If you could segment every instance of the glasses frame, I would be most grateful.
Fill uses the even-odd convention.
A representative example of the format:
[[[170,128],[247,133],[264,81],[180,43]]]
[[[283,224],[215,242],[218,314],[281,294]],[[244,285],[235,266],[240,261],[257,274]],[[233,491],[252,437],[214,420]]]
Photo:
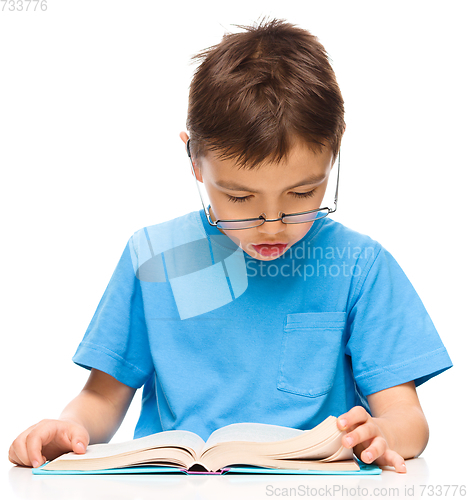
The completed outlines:
[[[192,173],[194,177],[196,185],[208,223],[212,226],[217,227],[219,222],[238,222],[261,221],[258,225],[241,228],[224,229],[229,231],[234,230],[250,229],[262,225],[266,222],[273,222],[280,221],[285,224],[299,224],[313,221],[287,222],[283,221],[284,217],[314,213],[327,210],[327,214],[323,218],[336,211],[337,210],[338,194],[340,167],[340,159],[341,147],[338,154],[338,164],[337,181],[334,200],[334,208],[324,207],[308,211],[287,214],[283,212],[279,212],[280,217],[275,219],[267,219],[265,213],[260,214],[258,218],[240,219],[217,219],[215,222],[211,221],[211,217],[209,211],[205,206],[203,199],[197,180],[189,147],[190,139],[188,139],[186,143],[186,150],[190,161]],[[209,208],[212,205],[208,205]]]

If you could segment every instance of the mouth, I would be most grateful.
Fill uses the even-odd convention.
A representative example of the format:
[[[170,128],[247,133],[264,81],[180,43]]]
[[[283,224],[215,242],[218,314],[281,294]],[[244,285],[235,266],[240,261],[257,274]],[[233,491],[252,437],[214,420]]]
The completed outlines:
[[[263,244],[252,245],[256,252],[261,255],[267,257],[274,256],[278,256],[283,253],[286,247],[287,247],[287,243],[282,243],[274,243],[270,244],[262,243]]]

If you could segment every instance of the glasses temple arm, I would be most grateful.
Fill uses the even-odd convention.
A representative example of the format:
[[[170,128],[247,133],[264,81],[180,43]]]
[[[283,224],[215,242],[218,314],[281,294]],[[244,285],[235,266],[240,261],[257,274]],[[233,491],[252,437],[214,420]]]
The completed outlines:
[[[341,149],[339,150],[338,159],[338,166],[337,179],[337,183],[336,188],[334,201],[335,207],[333,211],[333,212],[337,210],[338,194],[339,181],[340,169],[340,155]]]

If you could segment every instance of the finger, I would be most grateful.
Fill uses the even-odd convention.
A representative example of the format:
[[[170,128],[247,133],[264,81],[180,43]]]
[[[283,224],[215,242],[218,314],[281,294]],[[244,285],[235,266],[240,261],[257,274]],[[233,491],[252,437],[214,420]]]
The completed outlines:
[[[31,466],[25,463],[28,462],[27,456],[27,452],[26,448],[25,443],[26,438],[33,428],[35,428],[37,424],[33,424],[24,431],[18,435],[19,436],[15,439],[10,447],[9,454],[15,459],[15,463],[22,466]]]
[[[9,451],[8,458],[11,463],[22,466],[24,465],[20,459],[19,459],[14,450],[13,446],[11,446]]]
[[[10,454],[16,456],[18,465],[26,466],[31,468],[31,463],[28,457],[28,452],[26,446],[26,440],[27,436],[20,435],[13,443],[10,449]]]
[[[378,428],[372,419],[370,419],[365,423],[360,425],[354,428],[354,430],[349,432],[343,436],[342,440],[342,444],[346,447],[350,448],[381,435]]]
[[[368,421],[371,417],[367,411],[361,406],[355,406],[350,410],[346,413],[338,417],[337,423],[340,430],[350,430],[354,429],[358,425],[360,425]]]
[[[378,436],[371,440],[370,445],[361,451],[360,458],[363,462],[370,463],[382,456],[389,450],[387,441],[381,436]]]
[[[89,443],[89,434],[86,429],[80,426],[72,426],[70,433],[70,438],[72,445],[72,449],[74,453],[82,454],[86,452],[86,449]]]
[[[50,423],[45,422],[38,426],[30,432],[26,439],[26,447],[29,465],[33,467],[37,467],[44,463],[42,452],[42,448],[54,440],[59,444],[65,448],[71,449],[71,444],[66,434],[63,429],[58,428],[56,422],[51,421]]]
[[[383,455],[376,460],[377,465],[386,465],[393,466],[396,472],[401,473],[406,473],[406,466],[405,461],[402,456],[397,453],[397,452],[393,450],[387,449]]]

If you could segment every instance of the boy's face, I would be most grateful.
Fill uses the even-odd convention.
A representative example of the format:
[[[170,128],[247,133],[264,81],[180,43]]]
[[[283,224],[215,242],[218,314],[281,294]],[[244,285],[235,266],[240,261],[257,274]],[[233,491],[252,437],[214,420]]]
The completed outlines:
[[[268,219],[279,218],[279,212],[290,213],[300,212],[320,208],[323,200],[332,166],[332,152],[329,148],[317,156],[300,141],[290,151],[290,155],[279,164],[267,164],[255,170],[239,169],[234,160],[220,160],[210,152],[204,157],[193,163],[197,179],[204,183],[210,202],[210,214],[213,221],[219,219],[238,219],[255,218],[264,212]],[[267,222],[258,227],[238,230],[220,230],[252,257],[261,260],[270,261],[276,259],[306,235],[313,223],[285,224],[280,221],[274,222]],[[256,245],[282,243],[286,246],[270,247],[260,247]],[[180,133],[182,140],[186,143],[188,136],[184,133]],[[310,177],[317,178],[311,181]]]

